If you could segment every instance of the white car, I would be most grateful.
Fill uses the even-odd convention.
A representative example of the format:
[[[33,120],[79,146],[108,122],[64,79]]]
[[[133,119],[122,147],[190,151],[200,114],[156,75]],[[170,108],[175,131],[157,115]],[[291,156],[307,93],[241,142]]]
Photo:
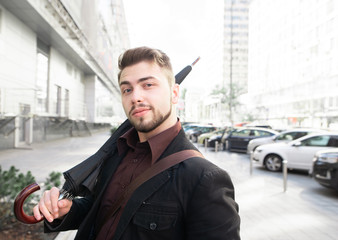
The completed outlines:
[[[282,142],[289,142],[291,141],[312,133],[323,132],[325,132],[324,131],[317,129],[296,128],[284,131],[278,134],[278,135],[260,138],[257,138],[250,141],[247,148],[247,152],[248,154],[252,154],[255,149],[259,146],[264,144]]]
[[[251,160],[256,161],[262,166],[264,166],[267,170],[272,171],[281,171],[283,165],[283,161],[286,160],[287,162],[287,168],[292,169],[299,169],[306,170],[310,171],[312,169],[313,159],[314,156],[317,151],[325,149],[329,149],[334,147],[338,147],[338,133],[326,132],[327,133],[310,134],[288,143],[275,143],[262,145],[257,147],[251,156]]]

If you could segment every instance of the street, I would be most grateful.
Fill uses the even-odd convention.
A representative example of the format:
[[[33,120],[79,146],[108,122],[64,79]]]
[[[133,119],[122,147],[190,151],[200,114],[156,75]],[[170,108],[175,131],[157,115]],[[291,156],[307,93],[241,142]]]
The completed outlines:
[[[287,189],[284,193],[283,182],[283,174],[270,172],[260,167],[253,165],[252,174],[250,174],[250,163],[248,154],[223,151],[216,152],[212,149],[206,149],[202,146],[198,146],[204,156],[215,164],[228,171],[233,180],[236,192],[236,200],[239,205],[242,222],[241,227],[241,236],[243,240],[275,240],[279,239],[288,240],[318,239],[323,240],[337,239],[338,233],[338,192],[322,187],[309,176],[301,172],[289,172],[287,179]],[[51,171],[63,172],[80,162],[95,152],[109,137],[109,132],[99,132],[90,137],[81,137],[58,140],[34,145],[29,149],[15,149],[0,151],[0,164],[3,170],[7,170],[12,164],[23,172],[30,170],[38,182],[43,182]],[[56,240],[72,239],[74,235],[60,234]]]

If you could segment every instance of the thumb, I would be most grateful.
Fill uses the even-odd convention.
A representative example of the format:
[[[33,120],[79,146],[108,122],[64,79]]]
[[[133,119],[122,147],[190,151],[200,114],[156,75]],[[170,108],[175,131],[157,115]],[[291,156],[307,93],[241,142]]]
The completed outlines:
[[[61,199],[63,200],[58,201],[58,204],[59,208],[64,208],[69,206],[71,201],[70,201],[66,199]]]

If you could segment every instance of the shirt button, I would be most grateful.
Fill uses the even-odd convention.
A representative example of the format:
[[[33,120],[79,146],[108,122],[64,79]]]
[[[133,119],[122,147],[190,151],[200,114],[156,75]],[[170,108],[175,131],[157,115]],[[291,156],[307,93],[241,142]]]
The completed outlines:
[[[150,228],[151,230],[155,230],[157,228],[157,224],[153,222],[151,223],[150,224]]]

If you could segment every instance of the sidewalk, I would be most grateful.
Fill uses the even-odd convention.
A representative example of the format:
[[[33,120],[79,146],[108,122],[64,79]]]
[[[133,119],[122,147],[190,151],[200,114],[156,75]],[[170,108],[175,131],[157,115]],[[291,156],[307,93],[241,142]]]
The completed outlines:
[[[43,183],[52,171],[63,172],[71,168],[96,152],[110,136],[109,130],[104,132],[98,132],[89,137],[81,137],[61,139],[43,143],[38,143],[26,148],[4,150],[0,151],[0,164],[3,170],[8,170],[10,166],[14,166],[20,170],[20,172],[25,173],[30,170],[37,183],[39,184]],[[73,240],[77,231],[68,231],[66,232],[61,232],[54,240]]]
[[[252,175],[250,175],[250,165],[249,156],[245,154],[235,153],[230,153],[226,151],[218,152],[207,151],[203,148],[200,148],[206,158],[211,159],[214,163],[227,170],[232,178],[235,186],[236,194],[236,200],[239,204],[240,214],[242,220],[241,227],[241,240],[301,240],[305,239],[310,240],[331,240],[338,239],[338,193],[332,190],[324,188],[306,174],[297,172],[289,172],[287,179],[287,189],[284,193],[283,178],[283,173],[273,173],[254,165]]]
[[[283,173],[272,173],[254,166],[251,176],[250,171],[249,157],[245,154],[230,153],[225,151],[215,152],[210,150],[206,151],[203,146],[200,149],[206,158],[228,171],[234,182],[236,193],[236,200],[239,204],[242,222],[241,227],[241,234],[242,240],[330,240],[337,239],[338,233],[338,193],[322,187],[307,175],[296,173],[288,174],[287,191],[283,192]],[[101,145],[109,138],[109,132],[101,132],[89,137],[70,138],[32,145],[31,149],[17,149],[0,151],[0,164],[3,169],[8,169],[12,164],[23,172],[30,170],[38,182],[43,182],[52,170],[62,172],[67,170],[96,152]],[[59,234],[56,240],[72,240],[76,232],[70,231]]]

